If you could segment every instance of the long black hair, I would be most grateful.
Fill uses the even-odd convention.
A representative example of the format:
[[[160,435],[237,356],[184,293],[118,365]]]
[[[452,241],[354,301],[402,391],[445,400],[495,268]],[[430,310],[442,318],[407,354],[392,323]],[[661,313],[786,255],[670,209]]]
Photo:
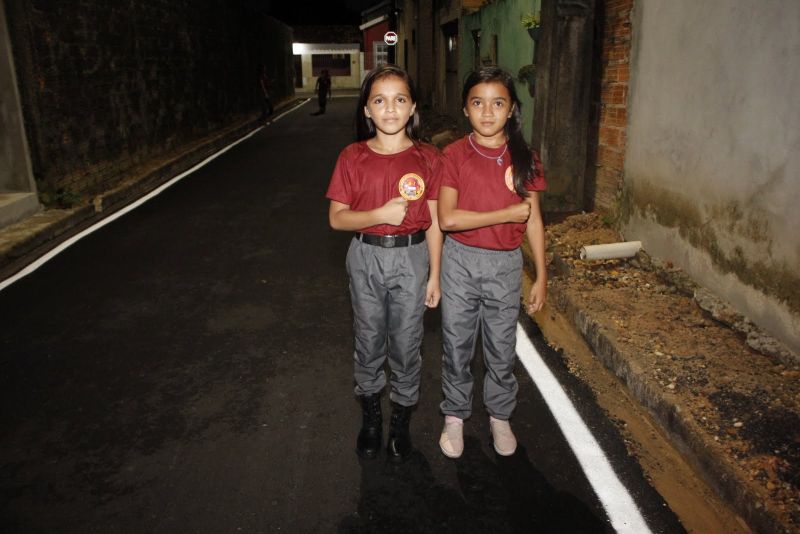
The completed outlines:
[[[534,178],[534,164],[532,152],[523,135],[521,121],[521,103],[516,93],[513,77],[504,70],[494,66],[487,66],[474,71],[468,75],[465,80],[462,92],[462,106],[466,108],[468,95],[472,87],[481,83],[489,83],[496,82],[502,84],[508,91],[511,99],[512,107],[511,115],[505,123],[504,130],[507,140],[513,168],[513,180],[515,191],[519,196],[524,198],[530,195],[524,185]]]
[[[370,139],[376,135],[376,130],[373,121],[365,116],[364,109],[368,101],[372,86],[375,81],[392,76],[399,78],[406,83],[412,103],[416,103],[417,99],[416,91],[413,82],[407,72],[396,65],[386,64],[371,70],[366,76],[361,86],[355,117],[356,137],[358,141]],[[409,138],[413,141],[419,141],[419,115],[416,109],[406,125],[405,130]]]

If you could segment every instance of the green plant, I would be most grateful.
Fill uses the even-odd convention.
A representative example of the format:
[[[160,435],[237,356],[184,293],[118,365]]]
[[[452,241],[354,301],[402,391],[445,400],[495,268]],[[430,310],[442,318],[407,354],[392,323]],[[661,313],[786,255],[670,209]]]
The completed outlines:
[[[528,64],[521,67],[518,72],[518,79],[520,82],[531,83],[535,83],[536,73],[536,65],[532,64]]]
[[[526,13],[521,16],[521,23],[523,27],[528,28],[539,28],[541,24],[540,15],[537,13]]]
[[[614,214],[610,214],[606,213],[608,214],[604,214],[600,217],[602,222],[605,227],[612,227],[615,225],[617,218]]]
[[[536,79],[536,66],[533,64],[529,64],[521,67],[518,72],[518,80],[523,83],[527,84],[528,93],[532,98],[535,97]]]
[[[69,189],[60,188],[56,190],[47,190],[40,193],[40,201],[46,206],[50,208],[57,208],[68,209],[78,205],[81,201],[81,195]]]

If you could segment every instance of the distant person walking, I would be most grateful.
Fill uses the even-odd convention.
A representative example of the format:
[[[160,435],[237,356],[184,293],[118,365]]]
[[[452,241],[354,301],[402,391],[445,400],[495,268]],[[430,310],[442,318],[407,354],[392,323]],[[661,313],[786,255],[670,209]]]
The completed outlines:
[[[315,87],[315,92],[318,96],[318,100],[319,110],[312,115],[320,115],[325,113],[327,101],[330,93],[331,85],[331,78],[328,69],[323,69],[318,78]]]
[[[266,120],[268,116],[272,115],[274,111],[270,96],[271,80],[268,74],[266,65],[262,65],[259,81],[263,96],[262,107],[262,114],[260,120],[262,121]]]

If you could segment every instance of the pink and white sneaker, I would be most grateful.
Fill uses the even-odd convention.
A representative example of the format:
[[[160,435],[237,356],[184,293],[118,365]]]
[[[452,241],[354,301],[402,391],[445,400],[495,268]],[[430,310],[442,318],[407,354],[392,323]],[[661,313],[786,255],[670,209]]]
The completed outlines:
[[[463,434],[463,420],[455,416],[447,415],[445,418],[445,422],[439,442],[441,449],[444,455],[450,458],[458,458],[462,455],[464,447]]]
[[[490,416],[490,427],[495,451],[502,456],[510,456],[514,454],[517,446],[517,441],[511,428],[510,423],[506,420],[500,420]]]

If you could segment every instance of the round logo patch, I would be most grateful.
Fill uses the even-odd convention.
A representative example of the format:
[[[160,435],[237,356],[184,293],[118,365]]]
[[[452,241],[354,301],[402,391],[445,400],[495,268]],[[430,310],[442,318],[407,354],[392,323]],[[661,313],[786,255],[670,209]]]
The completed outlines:
[[[513,176],[513,167],[509,166],[506,170],[505,175],[505,183],[507,188],[512,192],[516,192],[514,185]]]
[[[422,197],[425,189],[425,184],[422,177],[414,173],[408,173],[403,175],[399,182],[399,191],[401,196],[405,199],[409,201],[417,200]]]

